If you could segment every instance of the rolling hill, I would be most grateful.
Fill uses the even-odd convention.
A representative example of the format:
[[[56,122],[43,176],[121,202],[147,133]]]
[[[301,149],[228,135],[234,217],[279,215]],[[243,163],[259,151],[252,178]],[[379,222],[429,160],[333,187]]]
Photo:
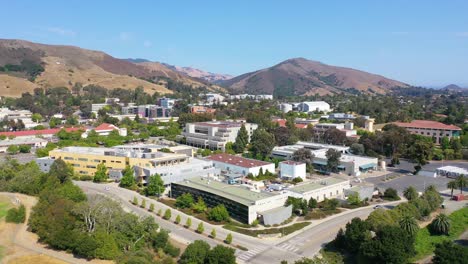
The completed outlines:
[[[171,69],[191,77],[201,79],[211,83],[217,84],[230,79],[234,77],[228,74],[222,74],[209,72],[202,70],[190,67],[183,67],[164,64],[165,65]]]
[[[244,74],[222,82],[221,84],[235,92],[242,93],[263,94],[261,93],[272,94],[278,96],[297,95],[330,94],[343,92],[348,93],[385,94],[391,92],[392,88],[399,87],[409,87],[409,85],[404,83],[386,78],[382,76],[369,73],[349,68],[339,67],[327,65],[320,62],[308,60],[303,58],[295,58],[287,60],[269,68],[264,69],[249,73]]]
[[[84,86],[89,85],[97,85],[111,89],[115,88],[134,89],[140,86],[147,92],[151,94],[157,92],[164,94],[173,92],[167,88],[167,78],[195,87],[203,87],[210,86],[205,83],[189,77],[168,68],[161,64],[156,66],[151,62],[143,62],[135,63],[125,60],[115,58],[103,52],[84,49],[72,46],[38,44],[22,40],[12,40],[0,39],[0,96],[8,96],[17,97],[26,92],[32,92],[34,88],[63,87],[71,88],[78,83]],[[152,82],[146,80],[154,80]]]

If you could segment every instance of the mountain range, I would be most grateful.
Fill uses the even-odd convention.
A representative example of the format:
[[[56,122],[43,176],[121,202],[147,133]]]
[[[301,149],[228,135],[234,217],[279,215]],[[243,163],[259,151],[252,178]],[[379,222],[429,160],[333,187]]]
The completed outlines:
[[[403,87],[409,87],[409,85],[404,83],[386,78],[382,76],[369,73],[349,68],[339,67],[327,65],[320,62],[309,60],[302,58],[296,58],[287,60],[268,68],[241,75],[221,83],[235,91],[250,93],[260,93],[273,94],[278,96],[285,95],[303,95],[341,93],[341,92],[350,93],[385,94],[391,92],[392,88]]]
[[[278,96],[346,93],[384,94],[391,93],[394,88],[410,87],[407,84],[381,76],[354,69],[327,65],[320,62],[299,58],[289,59],[271,67],[248,73],[235,77],[225,74],[212,73],[190,67],[182,67],[148,60],[140,58],[134,59],[119,59],[111,56],[101,51],[88,50],[73,46],[53,45],[40,44],[22,40],[14,40],[0,39],[0,95],[17,97],[26,92],[32,92],[34,88],[63,87],[71,88],[76,85],[97,85],[107,88],[119,88],[134,89],[140,86],[147,92],[172,93],[168,84],[168,80],[174,81],[197,88],[203,87],[215,91],[227,91],[233,93],[272,94]]]
[[[74,46],[52,45],[40,44],[22,40],[14,40],[0,39],[0,96],[18,97],[25,92],[31,92],[36,88],[63,87],[71,88],[75,85],[79,84],[83,86],[96,85],[111,89],[115,88],[134,89],[138,87],[143,87],[145,91],[151,94],[157,92],[164,94],[173,93],[168,89],[167,78],[196,88],[200,87],[217,88],[208,82],[187,76],[171,69],[159,63],[146,61],[139,61],[135,63],[126,60],[115,58],[103,52],[84,49]]]

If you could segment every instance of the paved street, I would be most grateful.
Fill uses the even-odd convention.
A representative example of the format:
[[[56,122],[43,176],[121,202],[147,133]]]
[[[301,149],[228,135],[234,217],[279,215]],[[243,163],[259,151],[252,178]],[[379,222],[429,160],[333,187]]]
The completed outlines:
[[[279,263],[282,259],[292,262],[305,256],[312,257],[318,252],[323,244],[332,240],[336,235],[337,231],[353,218],[358,217],[365,218],[373,210],[371,205],[370,207],[353,210],[321,220],[314,221],[311,226],[282,238],[273,240],[261,239],[244,235],[237,233],[233,233],[234,240],[232,244],[238,244],[250,249],[247,251],[236,250],[236,256],[239,263],[267,264]],[[182,219],[181,223],[185,223],[188,216],[192,218],[192,228],[196,227],[200,221],[199,220],[172,209],[172,217],[171,221],[166,221],[147,211],[131,204],[129,200],[136,196],[141,202],[141,199],[147,199],[147,206],[149,206],[150,202],[155,204],[155,212],[160,209],[165,210],[170,207],[163,204],[140,195],[133,191],[120,188],[115,184],[98,184],[90,182],[74,182],[79,186],[87,193],[99,193],[110,197],[121,203],[124,208],[141,216],[152,216],[156,218],[159,225],[164,229],[170,230],[173,238],[184,243],[189,243],[195,240],[204,240],[211,245],[223,244],[223,242],[209,238],[205,235],[201,235],[173,223],[178,213]],[[215,226],[208,223],[204,223],[205,231],[206,235],[215,227],[218,237],[224,239],[230,231],[224,229],[220,226]],[[389,203],[390,204],[395,204],[401,201]]]

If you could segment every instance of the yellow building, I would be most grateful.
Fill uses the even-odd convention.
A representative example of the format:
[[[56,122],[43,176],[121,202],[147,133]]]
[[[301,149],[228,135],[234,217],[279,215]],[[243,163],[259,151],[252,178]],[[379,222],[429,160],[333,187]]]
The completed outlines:
[[[82,175],[94,176],[98,165],[103,162],[109,170],[115,170],[122,171],[127,165],[133,168],[135,166],[146,168],[155,168],[176,165],[189,162],[189,158],[186,154],[180,153],[163,152],[156,148],[148,148],[143,150],[128,148],[105,148],[83,147],[67,147],[60,149],[56,149],[49,152],[49,158],[53,160],[61,159],[73,166],[75,172]]]

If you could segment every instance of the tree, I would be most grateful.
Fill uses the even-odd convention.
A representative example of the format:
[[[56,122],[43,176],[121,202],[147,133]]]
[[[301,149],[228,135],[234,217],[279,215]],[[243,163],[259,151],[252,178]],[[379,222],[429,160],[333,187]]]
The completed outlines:
[[[144,199],[142,199],[140,207],[142,208],[146,208],[146,200]]]
[[[156,196],[154,195],[160,196],[165,191],[164,182],[159,174],[154,174],[149,177],[149,179],[146,189],[145,187],[145,192],[147,196]]]
[[[73,175],[73,171],[72,167],[67,164],[61,159],[59,158],[54,161],[50,168],[49,173],[50,176],[59,180],[62,184],[67,181],[71,180],[71,179]]]
[[[404,191],[403,194],[406,199],[410,201],[415,199],[419,197],[417,190],[412,186],[408,186]]]
[[[104,163],[100,163],[97,167],[97,169],[94,175],[93,181],[96,182],[103,182],[107,181],[108,178],[107,169],[106,165]]]
[[[200,196],[199,195],[197,202],[198,203],[193,204],[192,209],[197,213],[201,213],[205,211],[207,207],[202,197]]]
[[[233,237],[231,233],[227,233],[229,234],[227,235],[225,241],[223,241],[227,244],[231,244],[233,240]]]
[[[175,206],[179,208],[191,208],[194,202],[193,196],[189,193],[185,193],[176,198],[176,201]]]
[[[355,143],[350,146],[350,148],[351,152],[356,155],[363,155],[365,154],[365,150],[364,145],[357,143]]]
[[[445,137],[442,137],[440,144],[441,148],[444,150],[448,149],[449,147],[450,149],[450,141],[448,137],[444,136]]]
[[[419,226],[416,220],[413,216],[405,215],[404,217],[403,215],[399,222],[399,226],[409,234],[414,237],[418,231],[419,227]]]
[[[292,159],[292,160],[306,163],[307,166],[311,166],[311,165],[313,161],[314,155],[310,150],[305,148],[301,148],[293,152]]]
[[[243,123],[238,133],[235,141],[233,146],[233,150],[237,153],[242,153],[249,142],[249,136],[244,124]]]
[[[215,239],[216,237],[216,230],[217,229],[213,228],[210,234],[211,238]]]
[[[151,212],[153,212],[155,208],[155,205],[152,203],[151,203],[148,211]]]
[[[265,157],[269,156],[275,145],[275,140],[273,135],[269,133],[265,130],[260,128],[255,130],[252,136],[251,143],[251,149],[254,155],[260,155],[261,157]]]
[[[328,144],[339,145],[343,145],[346,140],[346,133],[342,131],[335,128],[330,128],[324,132],[323,138],[326,143]]]
[[[468,181],[465,177],[464,175],[460,175],[456,180],[457,184],[460,189],[460,194],[463,194],[463,188],[467,187],[468,183]]]
[[[186,225],[185,223],[186,228],[190,228],[192,223],[192,221],[190,217],[188,217],[186,221]]]
[[[447,188],[451,189],[451,196],[449,197],[453,197],[453,195],[454,189],[458,188],[458,184],[456,180],[453,180],[447,183]]]
[[[124,188],[133,189],[136,185],[136,183],[133,170],[129,167],[131,166],[126,166],[126,167],[122,172],[123,175],[118,186]]]
[[[171,210],[170,209],[166,209],[166,210],[163,217],[165,220],[169,220],[171,217]]]
[[[18,149],[20,153],[30,153],[31,149],[31,146],[29,145],[20,145]]]
[[[396,210],[387,210],[380,208],[371,212],[367,219],[365,220],[369,225],[370,230],[375,231],[380,230],[382,227],[387,226],[396,226],[398,222],[397,221],[399,216]]]
[[[308,202],[308,207],[311,209],[317,208],[317,200],[312,197],[311,197]]]
[[[355,205],[357,206],[361,204],[361,200],[359,196],[359,193],[355,192],[350,194],[349,193],[347,200],[347,202],[351,205]]]
[[[338,172],[338,167],[340,163],[341,154],[342,153],[337,150],[331,148],[329,149],[328,149],[326,153],[327,163],[327,168],[330,172],[334,172],[334,173]]]
[[[182,264],[203,264],[207,263],[205,261],[208,254],[210,250],[210,247],[208,243],[204,241],[200,240],[195,240],[195,241],[189,244],[184,252],[181,256],[179,262]]]
[[[219,222],[224,221],[228,221],[229,219],[229,214],[226,208],[223,204],[220,204],[211,209],[208,215],[208,219],[214,221]]]
[[[435,211],[438,207],[439,208],[443,201],[443,199],[440,195],[435,188],[429,188],[434,185],[432,185],[428,187],[424,193],[421,198],[422,198],[428,202],[429,206],[431,211]]]
[[[431,261],[435,264],[463,264],[467,262],[468,256],[468,252],[467,248],[457,244],[449,240],[447,240],[435,245],[434,256]]]
[[[118,245],[114,236],[103,231],[99,231],[94,234],[94,236],[96,243],[95,256],[100,259],[103,259],[110,260],[114,259],[121,254]]]
[[[157,211],[157,215],[160,216],[162,215],[162,209],[160,209]]]
[[[19,151],[19,147],[16,145],[10,145],[9,147],[8,145],[7,152],[8,154],[13,155],[17,154]]]
[[[233,248],[227,247],[220,245],[218,245],[211,249],[207,256],[206,261],[205,263],[210,264],[235,264],[236,262],[235,251]]]
[[[369,229],[370,227],[368,223],[364,221],[359,218],[353,218],[350,222],[346,224],[345,236],[346,240],[346,247],[349,251],[354,253],[358,251],[362,243],[366,242],[366,241],[370,240],[371,236]]]
[[[203,234],[202,233],[204,232],[204,229],[203,222],[200,222],[197,227],[197,231],[196,229],[197,233]]]
[[[275,140],[278,146],[281,146],[288,145],[289,140],[291,136],[290,130],[286,127],[278,127],[274,130],[274,134]]]
[[[175,221],[176,224],[179,224],[181,221],[181,216],[179,215],[177,215]]]
[[[448,216],[444,214],[439,214],[431,223],[431,229],[434,233],[439,234],[443,234],[448,235],[450,230],[450,220]]]
[[[22,203],[19,208],[12,208],[7,211],[6,220],[5,218],[6,222],[13,223],[24,223],[26,216],[26,209],[24,205]]]
[[[41,121],[43,119],[42,115],[38,113],[35,113],[31,115],[31,119],[32,121],[37,123]]]
[[[384,199],[393,201],[400,200],[400,196],[399,198],[398,194],[397,190],[396,190],[392,188],[387,188],[384,192],[384,196],[383,194]]]
[[[362,256],[368,260],[368,263],[385,263],[404,264],[415,254],[414,245],[414,238],[404,230],[397,226],[384,226],[383,228],[376,232],[376,236],[372,239],[363,242],[359,250]]]
[[[133,205],[138,205],[138,200],[136,196],[134,196],[132,202]]]

